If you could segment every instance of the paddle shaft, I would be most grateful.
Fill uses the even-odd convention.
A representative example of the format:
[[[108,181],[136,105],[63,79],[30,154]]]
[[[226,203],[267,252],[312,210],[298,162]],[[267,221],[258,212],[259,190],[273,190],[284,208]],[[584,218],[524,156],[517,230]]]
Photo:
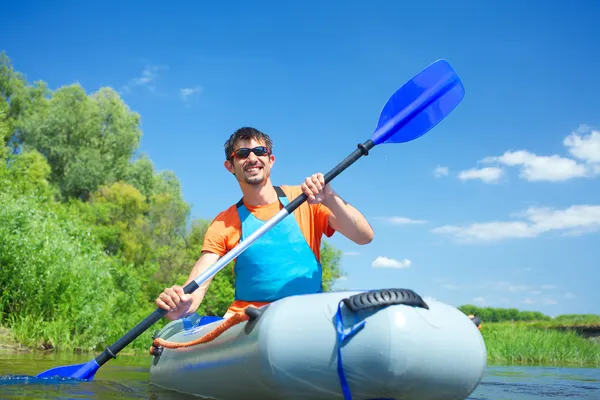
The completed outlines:
[[[308,197],[303,193],[290,202],[279,212],[244,240],[239,243],[233,249],[184,287],[184,292],[188,294],[192,293],[203,283],[233,260],[262,235],[283,219],[294,212],[300,205],[306,201]],[[112,345],[106,347],[104,351],[94,359],[100,367],[112,358],[116,358],[116,354],[163,317],[167,314],[167,310],[158,307],[153,313],[148,316]],[[375,146],[373,141],[370,139],[361,144],[357,145],[357,148],[347,157],[327,173],[324,177],[325,183],[327,184],[361,157],[368,155],[369,150]]]

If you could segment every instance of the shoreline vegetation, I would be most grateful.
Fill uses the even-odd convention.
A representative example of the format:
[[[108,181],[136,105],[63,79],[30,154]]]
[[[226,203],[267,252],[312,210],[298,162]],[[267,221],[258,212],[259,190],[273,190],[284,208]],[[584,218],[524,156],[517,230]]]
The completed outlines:
[[[480,329],[486,345],[489,365],[532,365],[557,366],[600,367],[600,315],[563,315],[553,318],[537,313],[532,320],[522,320],[523,316],[531,316],[530,312],[507,309],[479,308],[469,305],[458,307],[462,311],[466,310],[470,312],[477,311],[474,315],[482,314],[491,317],[491,321],[483,320]],[[14,332],[4,327],[0,327],[0,351],[8,351],[31,352],[40,351],[45,353],[58,351],[57,348],[29,347],[20,342]],[[137,356],[146,354],[148,349],[126,348],[120,354]],[[503,320],[493,313],[501,314],[509,310],[516,319]],[[65,348],[60,351],[95,354],[95,351],[83,351],[79,349]]]
[[[553,318],[538,312],[523,311],[513,308],[481,308],[471,305],[466,305],[458,308],[468,315],[477,315],[482,319],[481,332],[486,344],[488,363],[495,364],[560,365],[594,367],[600,367],[600,315],[586,314],[572,314],[560,315]]]
[[[600,367],[600,342],[595,339],[599,337],[586,337],[580,334],[576,326],[559,328],[553,325],[543,325],[536,322],[494,322],[482,327],[482,334],[486,343],[488,358],[491,363],[513,364],[562,365]],[[600,330],[600,322],[596,328]]]
[[[0,351],[28,351],[98,353],[107,345],[113,343],[155,309],[154,299],[166,287],[183,283],[201,251],[203,240],[209,221],[191,216],[192,205],[185,202],[178,177],[172,171],[157,171],[150,157],[138,151],[142,135],[139,115],[133,112],[113,88],[105,87],[89,94],[77,83],[51,90],[43,80],[28,83],[4,52],[0,52],[0,287]],[[600,331],[600,316],[563,316],[553,319],[536,312],[479,308],[469,305],[460,307],[464,313],[478,315],[483,322],[481,331],[487,344],[490,361],[525,362],[555,362],[600,365],[600,343],[582,337],[581,332]],[[233,270],[229,265],[215,276],[198,312],[202,315],[223,315],[233,298]],[[341,252],[324,240],[321,255],[326,292],[343,275],[340,266]],[[120,354],[146,354],[152,341],[152,334],[169,321],[162,319],[127,346]]]

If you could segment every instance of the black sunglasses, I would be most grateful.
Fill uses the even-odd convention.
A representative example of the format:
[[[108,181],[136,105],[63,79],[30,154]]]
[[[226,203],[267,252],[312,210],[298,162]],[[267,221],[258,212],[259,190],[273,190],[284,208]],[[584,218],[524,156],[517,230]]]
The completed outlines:
[[[246,158],[249,156],[250,152],[252,152],[257,156],[261,156],[268,155],[270,152],[268,148],[264,146],[258,146],[251,149],[249,148],[240,148],[236,150],[232,153],[232,157],[236,157],[242,159]]]

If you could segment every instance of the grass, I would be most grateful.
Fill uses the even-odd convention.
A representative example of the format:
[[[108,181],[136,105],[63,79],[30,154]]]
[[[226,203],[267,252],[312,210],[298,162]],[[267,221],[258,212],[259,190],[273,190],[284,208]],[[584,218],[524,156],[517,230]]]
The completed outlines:
[[[594,328],[600,331],[600,315],[581,314],[579,315],[563,315],[547,321],[535,321],[527,322],[532,326],[542,328],[567,329],[586,329]]]
[[[8,329],[0,326],[0,350],[14,350],[27,351],[28,349],[17,341],[14,337],[13,333]]]
[[[25,322],[17,324],[9,328],[0,326],[0,350],[4,350],[46,352],[59,352],[89,354],[96,354],[104,351],[99,345],[94,348],[82,348],[78,343],[74,342],[69,334],[69,325],[63,322],[51,324],[42,328],[32,323]],[[142,334],[118,354],[125,355],[143,355],[148,353],[147,348],[152,341],[151,335],[154,331],[151,329]],[[109,345],[115,341],[111,339],[102,343],[102,345]],[[55,345],[58,341],[62,344],[59,346]]]
[[[486,344],[488,355],[488,360],[493,363],[520,364],[568,365],[591,366],[600,366],[600,345],[593,340],[589,340],[583,337],[574,330],[570,329],[582,322],[553,320],[551,321],[511,322],[483,323],[481,330]],[[588,327],[600,327],[600,317],[598,321],[592,320],[585,321]]]

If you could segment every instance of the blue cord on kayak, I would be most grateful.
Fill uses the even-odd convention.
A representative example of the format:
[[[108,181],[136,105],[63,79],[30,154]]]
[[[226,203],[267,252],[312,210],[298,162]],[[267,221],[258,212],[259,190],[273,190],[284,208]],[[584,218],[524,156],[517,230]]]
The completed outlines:
[[[354,313],[355,318],[354,322],[349,332],[345,333],[342,319],[341,308],[342,300],[338,304],[336,327],[338,339],[337,348],[337,367],[339,379],[345,400],[351,400],[352,398],[349,386],[348,385],[343,368],[341,349],[344,343],[364,327],[366,320],[357,325],[357,317]]]

